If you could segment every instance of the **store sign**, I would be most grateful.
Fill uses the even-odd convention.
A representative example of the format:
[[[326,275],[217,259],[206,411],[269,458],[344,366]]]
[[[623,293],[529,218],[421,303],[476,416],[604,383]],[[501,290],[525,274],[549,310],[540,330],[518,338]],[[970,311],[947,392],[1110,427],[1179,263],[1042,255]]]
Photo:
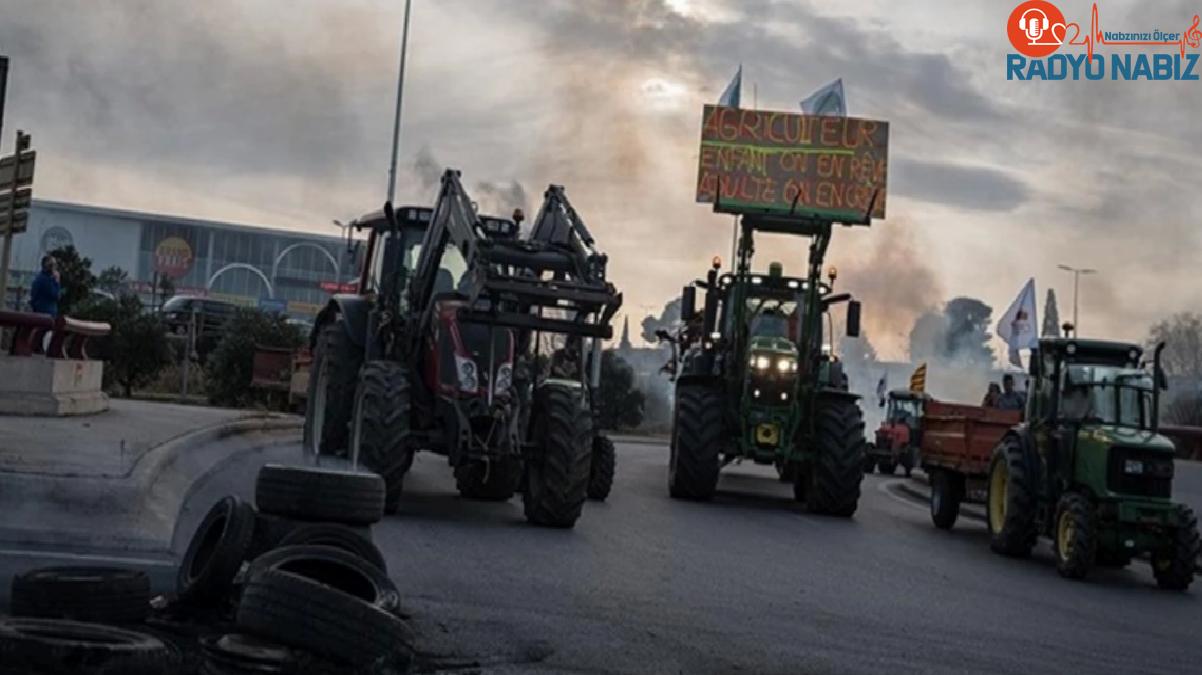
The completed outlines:
[[[338,293],[355,293],[357,290],[357,282],[345,282],[341,283],[334,281],[321,281],[320,288],[324,291],[331,294]]]
[[[189,272],[193,263],[193,252],[188,242],[179,237],[169,237],[159,242],[155,250],[155,273],[171,278],[181,278]]]

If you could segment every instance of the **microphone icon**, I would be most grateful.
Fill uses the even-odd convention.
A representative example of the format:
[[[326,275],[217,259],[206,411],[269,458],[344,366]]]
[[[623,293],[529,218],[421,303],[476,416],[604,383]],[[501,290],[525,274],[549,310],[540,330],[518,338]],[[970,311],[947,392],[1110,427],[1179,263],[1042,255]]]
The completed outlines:
[[[1019,20],[1019,27],[1025,34],[1032,45],[1037,44],[1044,31],[1048,29],[1050,21],[1045,12],[1037,8],[1031,8],[1024,12]],[[1040,17],[1037,19],[1028,20],[1028,16],[1036,12]]]

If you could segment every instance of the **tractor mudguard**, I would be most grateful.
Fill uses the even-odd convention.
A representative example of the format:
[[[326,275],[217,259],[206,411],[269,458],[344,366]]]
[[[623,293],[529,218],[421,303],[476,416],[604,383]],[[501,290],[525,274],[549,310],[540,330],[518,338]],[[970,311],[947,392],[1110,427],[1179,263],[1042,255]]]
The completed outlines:
[[[830,387],[822,387],[817,392],[818,398],[838,399],[842,399],[850,401],[859,401],[862,397],[859,395],[846,390]]]
[[[368,319],[371,303],[363,297],[355,294],[337,294],[332,297],[327,305],[318,315],[314,323],[314,327],[309,340],[311,349],[315,347],[317,337],[325,324],[339,316],[343,317],[344,325],[351,342],[360,348],[364,348]]]
[[[707,385],[717,387],[721,386],[722,382],[721,377],[705,373],[707,374],[682,374],[677,377],[676,382],[677,386],[684,385]]]

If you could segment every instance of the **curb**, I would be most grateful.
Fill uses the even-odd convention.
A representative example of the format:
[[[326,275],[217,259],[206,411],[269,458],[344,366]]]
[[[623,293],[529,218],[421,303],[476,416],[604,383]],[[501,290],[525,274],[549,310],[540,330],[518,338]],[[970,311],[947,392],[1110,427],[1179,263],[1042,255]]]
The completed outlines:
[[[289,416],[258,415],[236,419],[183,433],[146,451],[124,476],[59,476],[43,474],[5,474],[0,481],[0,511],[7,513],[6,523],[30,523],[30,527],[0,527],[0,542],[25,546],[60,547],[83,547],[117,551],[170,553],[178,516],[193,487],[233,458],[262,448],[294,442],[303,420]]]

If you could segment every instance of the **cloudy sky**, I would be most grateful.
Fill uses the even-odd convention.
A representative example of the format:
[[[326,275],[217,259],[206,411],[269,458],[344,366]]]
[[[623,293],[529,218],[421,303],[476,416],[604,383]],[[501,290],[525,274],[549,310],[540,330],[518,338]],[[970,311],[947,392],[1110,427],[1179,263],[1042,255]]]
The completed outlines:
[[[836,76],[844,79],[851,113],[891,122],[889,218],[868,229],[838,231],[832,249],[842,285],[864,296],[867,330],[882,355],[901,358],[914,316],[957,295],[979,296],[1001,313],[1028,277],[1059,293],[1063,317],[1071,304],[1071,281],[1058,262],[1102,270],[1082,283],[1082,333],[1141,339],[1150,323],[1172,312],[1202,310],[1198,229],[1202,86],[1200,82],[1007,82],[1005,23],[1011,2],[810,2],[795,0],[415,0],[402,137],[401,197],[430,203],[429,174],[444,166],[460,168],[474,197],[490,208],[536,207],[546,183],[562,183],[611,258],[611,271],[634,318],[660,306],[715,255],[729,256],[730,220],[693,203],[701,105],[714,101],[741,62],[745,73],[744,101],[770,109],[795,110],[799,99]],[[379,207],[385,192],[403,2],[392,0],[0,0],[0,51],[13,60],[3,149],[18,126],[33,133],[40,156],[37,194],[45,198],[325,232],[331,222]],[[1102,22],[1110,30],[1183,30],[1198,8],[1186,2],[1110,2],[1100,4]],[[781,238],[762,241],[757,253],[798,271],[804,242]],[[1089,2],[1058,2],[1069,20],[1088,21]]]

